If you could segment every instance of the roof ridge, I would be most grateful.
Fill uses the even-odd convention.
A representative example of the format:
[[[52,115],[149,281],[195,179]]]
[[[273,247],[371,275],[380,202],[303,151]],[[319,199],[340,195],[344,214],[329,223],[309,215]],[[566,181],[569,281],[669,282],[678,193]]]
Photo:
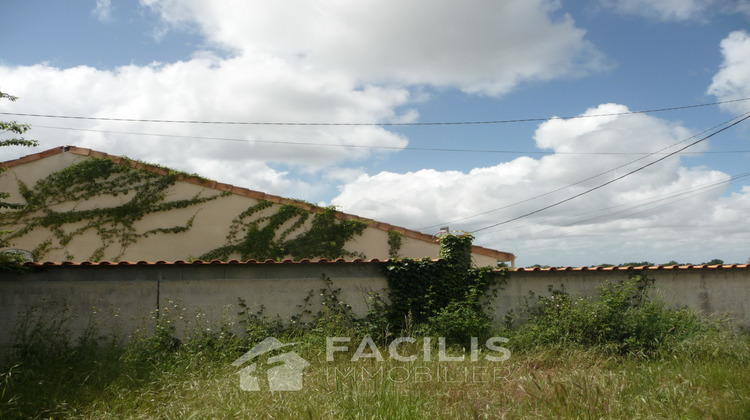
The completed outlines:
[[[78,267],[101,266],[152,266],[175,265],[204,265],[208,266],[213,265],[263,265],[276,264],[280,265],[293,264],[357,264],[364,263],[375,264],[390,263],[395,260],[389,259],[381,260],[376,258],[370,259],[348,259],[339,258],[334,260],[320,259],[302,259],[296,260],[292,259],[276,260],[271,259],[265,260],[257,260],[253,259],[243,260],[232,259],[227,261],[219,260],[203,260],[197,259],[188,261],[184,260],[164,261],[166,260],[150,261],[141,260],[137,261],[112,261],[108,260],[98,261],[84,261],[80,262],[68,261],[50,261],[28,262],[22,264],[26,267]],[[432,259],[432,261],[439,261],[439,259]]]
[[[82,156],[96,158],[109,159],[119,164],[127,165],[132,168],[144,170],[166,176],[170,170],[154,164],[146,163],[125,157],[71,145],[57,147],[9,161],[0,162],[0,166],[11,167],[20,165],[63,153],[71,153]],[[212,180],[201,179],[200,177],[187,174],[179,173],[176,178],[181,181],[204,187],[260,200],[266,200],[278,204],[290,204],[312,212],[322,212],[324,208],[310,203],[265,193]],[[334,215],[341,220],[351,220],[355,219],[367,221],[370,227],[388,232],[396,231],[407,237],[428,242],[436,241],[434,236],[414,230],[343,212],[337,210]],[[510,261],[515,259],[515,254],[483,247],[476,245],[471,245],[474,253],[497,258],[499,260]]]
[[[570,266],[562,267],[549,267],[545,268],[537,267],[521,267],[516,269],[515,272],[545,272],[568,271],[639,271],[644,270],[648,271],[671,270],[717,269],[750,269],[750,264],[718,264],[714,265],[702,264],[686,264],[682,265],[677,264],[673,265],[634,266],[588,266],[574,267]]]

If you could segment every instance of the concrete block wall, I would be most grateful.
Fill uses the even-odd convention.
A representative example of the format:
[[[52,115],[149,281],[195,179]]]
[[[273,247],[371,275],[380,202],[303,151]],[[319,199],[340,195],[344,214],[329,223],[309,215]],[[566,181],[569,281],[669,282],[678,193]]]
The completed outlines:
[[[561,270],[517,271],[512,273],[504,291],[500,293],[495,303],[495,319],[501,319],[510,307],[517,311],[523,304],[523,298],[529,296],[529,291],[545,296],[549,295],[548,284],[558,289],[563,285],[568,293],[575,295],[596,296],[599,286],[604,282],[617,282],[625,280],[631,275],[639,272],[654,279],[654,287],[651,292],[653,296],[663,299],[666,304],[679,307],[686,306],[696,310],[704,315],[728,315],[740,325],[750,330],[750,265],[717,267],[693,266],[669,268],[623,269],[587,270],[575,269]]]
[[[127,340],[131,332],[152,325],[157,309],[173,318],[178,336],[195,327],[199,318],[206,327],[235,316],[241,310],[237,298],[242,298],[253,312],[263,309],[264,316],[286,320],[298,313],[306,298],[311,295],[309,310],[316,312],[320,309],[320,290],[327,287],[322,277],[330,277],[333,289],[340,289],[339,297],[361,316],[367,312],[367,295],[372,291],[387,297],[387,281],[384,275],[384,261],[356,261],[352,262],[220,263],[119,263],[38,265],[37,271],[20,275],[0,271],[0,346],[8,345],[13,340],[13,332],[31,308],[37,308],[47,326],[65,307],[71,337],[77,337],[94,323],[103,335],[113,334],[122,340]],[[694,308],[706,315],[727,314],[745,328],[750,328],[750,266],[649,269],[640,270],[655,279],[655,292],[669,304]],[[636,270],[585,270],[579,269],[531,271],[522,269],[511,273],[509,280],[494,302],[494,317],[499,323],[510,309],[518,312],[529,292],[546,295],[548,284],[558,288],[562,285],[570,294],[595,295],[600,284],[605,281],[616,282],[625,279]]]
[[[86,265],[75,264],[38,267],[40,271],[18,275],[0,271],[0,346],[7,346],[13,339],[14,330],[23,321],[30,309],[36,308],[34,321],[41,315],[45,325],[51,325],[65,307],[66,325],[72,337],[79,337],[93,322],[104,335],[115,333],[120,340],[128,340],[131,332],[152,325],[157,312],[174,319],[176,336],[180,337],[195,327],[199,317],[205,328],[222,321],[227,316],[234,316],[240,311],[239,298],[254,312],[263,309],[263,315],[271,319],[288,320],[297,313],[307,297],[312,295],[308,309],[316,313],[320,308],[320,290],[328,287],[322,276],[330,278],[333,290],[340,289],[339,298],[351,305],[355,314],[362,316],[367,312],[367,297],[370,291],[386,295],[387,284],[381,262],[356,263],[311,263],[166,264]]]

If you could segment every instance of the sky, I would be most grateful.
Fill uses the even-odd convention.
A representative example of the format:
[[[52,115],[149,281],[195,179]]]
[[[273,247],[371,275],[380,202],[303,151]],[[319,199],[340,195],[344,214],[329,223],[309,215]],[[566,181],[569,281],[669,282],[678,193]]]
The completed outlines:
[[[731,264],[750,261],[750,120],[746,120],[750,107],[750,0],[496,0],[224,1],[179,0],[89,1],[23,0],[0,3],[0,91],[19,97],[16,102],[0,101],[0,120],[31,124],[27,137],[40,141],[38,148],[2,147],[0,162],[63,145],[74,145],[162,165],[247,188],[324,205],[334,205],[345,212],[431,234],[443,227],[475,235],[475,244],[516,254],[518,265],[579,266],[647,261],[698,264],[717,258]]]

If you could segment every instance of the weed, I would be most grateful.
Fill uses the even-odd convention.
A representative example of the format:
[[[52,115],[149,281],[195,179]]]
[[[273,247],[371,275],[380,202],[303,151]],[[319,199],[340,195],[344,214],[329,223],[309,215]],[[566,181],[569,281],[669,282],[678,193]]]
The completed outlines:
[[[66,306],[58,304],[53,316],[42,316],[40,308],[32,308],[20,322],[12,354],[0,364],[0,417],[7,418],[336,418],[458,418],[746,418],[750,410],[750,378],[746,369],[750,362],[750,336],[722,320],[704,320],[683,309],[671,309],[648,295],[649,279],[634,278],[620,284],[603,284],[596,299],[572,297],[563,290],[550,289],[550,295],[531,298],[526,309],[529,321],[501,334],[511,337],[512,358],[502,362],[488,360],[481,352],[475,362],[460,345],[450,349],[451,356],[463,356],[463,360],[441,361],[434,355],[436,340],[401,343],[399,354],[418,356],[409,363],[394,359],[385,351],[382,363],[370,357],[354,363],[348,356],[326,361],[324,336],[373,337],[384,345],[394,333],[389,314],[393,306],[376,294],[370,294],[368,316],[357,319],[332,282],[323,276],[323,287],[311,292],[288,322],[266,316],[262,306],[254,309],[240,299],[240,312],[223,314],[220,320],[208,322],[202,310],[189,311],[178,302],[168,302],[121,346],[101,345],[94,321],[82,339],[71,338],[68,326],[71,318]],[[303,392],[242,392],[232,361],[270,335],[285,343],[298,342],[294,349],[306,362]],[[400,324],[404,337],[438,333],[463,340],[478,330],[489,335],[479,293],[468,292],[467,299],[449,303],[424,322],[417,322],[412,311],[406,311]],[[425,359],[420,356],[432,352],[434,357]],[[181,335],[176,325],[186,325]]]
[[[555,341],[519,352],[499,365],[482,357],[472,363],[468,354],[452,348],[451,355],[465,355],[464,361],[446,362],[419,359],[407,363],[386,357],[382,363],[369,358],[354,364],[347,356],[327,363],[320,341],[321,333],[363,334],[385,325],[351,317],[350,308],[339,300],[337,288],[327,283],[316,296],[326,302],[317,313],[303,303],[297,326],[266,319],[262,309],[254,311],[245,305],[243,311],[211,324],[204,322],[205,314],[196,310],[180,342],[175,341],[175,320],[187,313],[177,301],[168,305],[123,347],[101,346],[94,340],[74,340],[66,331],[65,311],[56,313],[60,320],[49,323],[25,322],[30,330],[18,336],[34,351],[14,352],[13,359],[0,364],[0,415],[4,418],[225,418],[395,418],[404,419],[441,418],[743,418],[750,410],[750,379],[745,368],[750,362],[750,339],[747,334],[718,321],[702,324],[704,333],[677,335],[673,342],[663,341],[646,358],[631,352],[612,351],[606,344],[586,346],[569,341],[565,346]],[[231,362],[251,346],[251,334],[276,333],[287,343],[285,334],[294,335],[294,351],[311,364],[305,370],[303,392],[242,392]],[[609,296],[611,307],[629,311],[635,303],[619,304],[633,289],[617,289]],[[398,347],[402,355],[421,355],[425,350],[418,341]],[[418,327],[407,312],[403,332],[415,333]],[[557,308],[558,293],[541,316]],[[645,310],[647,320],[661,316]],[[636,306],[649,308],[646,298]],[[371,314],[382,313],[374,303]],[[622,325],[629,325],[625,315]]]
[[[549,288],[550,296],[531,296],[533,303],[526,302],[525,312],[529,320],[514,332],[514,341],[519,348],[530,348],[542,345],[558,345],[597,346],[618,354],[636,354],[647,356],[661,352],[677,343],[707,331],[709,325],[688,308],[669,308],[661,300],[649,297],[648,290],[654,281],[640,274],[620,283],[606,283],[600,286],[597,298],[573,297],[563,289]]]

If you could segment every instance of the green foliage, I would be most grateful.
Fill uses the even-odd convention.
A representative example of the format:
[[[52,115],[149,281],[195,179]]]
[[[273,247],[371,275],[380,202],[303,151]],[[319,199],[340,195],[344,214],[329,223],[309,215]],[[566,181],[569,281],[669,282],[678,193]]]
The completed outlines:
[[[484,337],[489,332],[491,320],[484,308],[490,299],[495,296],[508,274],[507,270],[494,272],[491,267],[474,267],[471,260],[471,246],[473,237],[469,235],[446,235],[441,238],[440,260],[435,261],[425,258],[420,260],[412,259],[398,260],[387,265],[386,274],[390,292],[390,320],[394,325],[403,327],[406,319],[413,321],[424,333],[442,336],[455,342],[465,343],[470,336]]]
[[[673,343],[668,339],[659,343],[660,358],[645,359],[610,353],[611,346],[543,346],[527,352],[514,352],[507,362],[470,361],[468,352],[460,352],[465,362],[417,361],[404,364],[388,357],[384,343],[378,345],[387,360],[374,366],[364,361],[352,362],[344,357],[332,362],[325,360],[323,336],[340,335],[355,339],[374,325],[350,318],[351,308],[339,299],[339,291],[325,276],[319,293],[311,293],[293,319],[307,319],[295,326],[268,318],[242,304],[239,316],[208,323],[199,309],[181,341],[174,338],[176,320],[189,315],[178,303],[170,302],[151,318],[141,334],[134,333],[126,347],[103,345],[93,329],[76,341],[66,328],[71,318],[64,304],[52,316],[41,316],[42,311],[31,310],[19,325],[13,356],[0,362],[0,418],[183,418],[186,412],[197,418],[252,417],[274,416],[284,418],[308,417],[313,418],[698,418],[747,418],[750,387],[746,368],[750,362],[750,335],[720,325]],[[240,390],[237,369],[230,363],[269,335],[294,345],[293,350],[311,364],[305,370],[303,392],[273,393],[265,391],[249,394]],[[605,285],[602,300],[611,299],[611,308],[646,306],[649,279],[641,277],[632,287],[614,288]],[[410,369],[431,373],[403,381],[357,374],[345,377],[350,372],[373,372],[382,367],[384,371]],[[472,328],[474,312],[464,313],[459,301],[439,314],[455,314],[453,329]],[[308,309],[308,304],[319,296],[322,307],[316,314]],[[420,347],[404,348],[405,353],[421,355]],[[556,291],[548,306],[567,293]],[[371,314],[382,314],[382,307],[374,303]],[[510,346],[522,336],[512,336]],[[469,392],[473,398],[461,397]]]
[[[16,273],[24,273],[28,272],[32,270],[32,268],[23,265],[28,261],[25,256],[19,253],[14,252],[10,252],[6,250],[6,251],[0,253],[0,271],[8,271]]]
[[[632,267],[649,266],[654,266],[655,264],[651,262],[647,261],[643,261],[639,262],[631,262],[625,263],[618,265],[621,267],[634,266]]]
[[[663,266],[686,265],[693,265],[693,263],[687,262],[681,263],[675,260],[669,260],[671,261],[661,264],[657,264],[648,261],[634,262],[619,264],[618,267],[626,267],[630,266],[634,267],[663,265]],[[713,259],[705,263],[704,261],[698,265],[720,265],[724,264],[724,261],[720,259]],[[611,264],[599,264],[595,266],[604,267],[612,267],[616,265]]]
[[[0,404],[0,418],[58,418],[50,413],[61,401],[70,401],[75,398],[84,403],[91,400],[96,393],[105,387],[107,382],[119,374],[121,365],[118,355],[123,351],[106,343],[97,341],[95,328],[87,329],[82,336],[74,339],[67,328],[72,319],[67,305],[63,301],[58,311],[46,315],[36,308],[32,308],[24,314],[15,330],[15,337],[10,354],[0,354],[0,383]]]
[[[322,279],[326,287],[319,290],[321,309],[310,323],[310,330],[322,339],[328,336],[339,336],[351,334],[359,335],[360,325],[361,320],[357,319],[350,305],[341,300],[339,296],[341,291],[341,288],[334,288],[331,279],[323,275]]]
[[[441,237],[440,240],[440,245],[439,257],[447,262],[456,270],[469,269],[472,265],[471,254],[472,244],[474,237],[468,234],[456,235],[449,234]]]
[[[69,327],[71,319],[67,302],[50,302],[49,306],[53,308],[59,307],[46,313],[38,307],[34,306],[30,308],[21,316],[13,332],[13,356],[18,359],[48,356],[63,353],[71,347]]]
[[[174,337],[175,327],[171,320],[162,319],[158,319],[155,326],[152,334],[144,335],[140,336],[136,335],[132,343],[124,357],[128,360],[143,362],[157,363],[164,358],[166,354],[176,351],[181,345],[181,341]]]
[[[38,145],[38,141],[34,140],[25,139],[21,136],[31,128],[28,124],[20,124],[14,121],[8,122],[0,121],[0,135],[8,133],[12,136],[20,136],[0,140],[0,147],[11,146],[17,146],[32,147]],[[0,209],[13,209],[19,206],[14,203],[9,203],[1,200],[9,198],[10,194],[0,191]],[[8,239],[3,236],[13,232],[0,230],[0,248],[9,246]],[[0,266],[3,268],[12,268],[19,265],[12,261],[1,261]],[[15,102],[18,98],[0,91],[0,99],[7,99]],[[5,166],[0,166],[0,174],[7,170]]]
[[[258,310],[254,310],[248,305],[244,299],[238,298],[239,305],[241,309],[237,314],[239,317],[239,323],[242,327],[248,342],[252,343],[261,341],[267,337],[271,336],[278,337],[284,332],[285,328],[280,319],[270,320],[264,315],[265,307],[261,305]],[[296,326],[296,320],[300,317],[295,317],[290,326]]]
[[[46,228],[52,234],[32,251],[39,259],[52,250],[64,250],[67,259],[74,259],[66,248],[76,237],[93,230],[101,242],[87,259],[94,261],[100,260],[108,253],[117,252],[112,260],[118,260],[123,253],[140,239],[156,234],[173,234],[187,231],[192,228],[194,216],[179,225],[160,227],[144,231],[136,230],[136,222],[153,213],[191,207],[230,193],[223,193],[204,198],[198,194],[189,199],[168,201],[167,192],[184,173],[170,171],[166,176],[116,163],[108,159],[88,159],[47,176],[31,187],[19,181],[19,190],[25,203],[16,205],[9,211],[0,214],[0,226],[21,225],[21,229],[10,234],[7,239],[19,238],[38,228]],[[242,259],[280,260],[288,256],[296,259],[309,258],[334,259],[361,255],[343,249],[347,242],[364,231],[368,224],[361,220],[337,220],[335,207],[329,207],[313,212],[292,204],[280,206],[272,215],[267,212],[274,205],[269,201],[260,201],[237,216],[231,224],[225,245],[205,253],[199,257],[204,260],[219,259],[226,260],[235,255]],[[110,207],[92,206],[78,207],[87,200],[119,197],[121,204]],[[308,230],[290,239],[292,235],[305,227],[310,226]]]
[[[389,257],[392,259],[398,258],[400,249],[401,249],[403,239],[403,235],[400,231],[392,230],[388,232]]]
[[[526,314],[530,317],[514,334],[512,341],[520,348],[550,345],[575,345],[600,347],[619,354],[635,354],[650,355],[664,347],[705,332],[705,325],[695,313],[685,308],[679,309],[668,308],[662,301],[649,297],[648,291],[654,280],[643,275],[637,274],[620,283],[606,283],[602,285],[596,298],[573,297],[562,289],[549,288],[550,296],[532,296],[533,304],[527,301]]]
[[[370,336],[375,340],[385,343],[394,334],[392,330],[393,326],[390,320],[392,316],[391,313],[391,307],[378,292],[369,291],[366,299],[367,307],[367,312],[365,317],[359,321],[360,328],[364,333],[364,335]],[[405,328],[401,331],[408,336],[411,330]]]
[[[264,315],[265,307],[261,306],[259,310],[253,311],[242,298],[239,305],[243,309],[238,314],[247,339],[249,343],[259,342],[269,336],[280,337],[298,337],[303,336],[314,337],[313,341],[318,344],[324,343],[327,336],[363,336],[367,334],[367,322],[371,321],[369,317],[361,319],[355,315],[350,305],[340,299],[341,288],[335,288],[331,279],[324,275],[320,279],[325,285],[315,293],[312,289],[301,305],[297,305],[297,311],[287,322],[278,318],[270,319]],[[314,313],[309,309],[313,299],[317,295],[321,309]]]
[[[323,258],[331,260],[357,255],[344,249],[347,242],[364,231],[368,225],[362,220],[349,220],[339,221],[336,217],[336,209],[332,206],[324,208],[320,212],[314,213],[292,204],[283,205],[275,213],[268,215],[262,212],[272,207],[273,203],[263,200],[243,212],[233,220],[227,239],[227,244],[204,254],[198,258],[205,260],[219,259],[226,260],[235,255],[244,260],[251,259],[262,261],[267,259],[280,260],[288,256],[298,259],[307,258]],[[310,229],[291,239],[286,239],[293,233],[302,227],[309,219],[312,214],[312,219]]]
[[[29,124],[24,124],[13,121],[8,122],[4,121],[0,121],[0,134],[4,134],[8,133],[12,136],[20,136],[0,140],[0,147],[9,146],[22,146],[29,147],[38,145],[38,141],[26,139],[22,137],[30,128]],[[3,92],[0,92],[0,99],[6,99],[12,102],[18,100],[18,97],[13,96]]]
[[[634,267],[663,265],[663,266],[686,265],[692,265],[694,264],[689,262],[685,263],[681,263],[675,260],[669,260],[671,261],[661,264],[657,264],[648,261],[634,262],[619,264],[618,267],[626,267],[630,266]],[[724,264],[724,261],[720,259],[713,259],[705,263],[704,261],[698,265],[720,265]],[[616,265],[611,264],[599,264],[596,266],[603,267],[612,267]]]
[[[280,252],[275,246],[274,237],[278,228],[298,212],[303,217],[301,209],[293,206],[286,206],[271,217],[255,215],[272,206],[272,202],[263,200],[243,212],[232,221],[227,238],[227,245],[213,250],[201,255],[198,259],[209,260],[217,259],[226,260],[234,253],[239,253],[241,259],[248,259],[252,255],[257,260],[271,259]],[[283,232],[281,236],[285,236],[289,232]]]
[[[480,343],[490,337],[492,328],[491,319],[478,303],[471,300],[453,300],[443,307],[424,324],[422,332],[426,335],[433,335],[446,338],[448,342],[461,344],[465,346],[470,342],[472,337],[478,337]]]
[[[357,235],[362,234],[368,225],[362,220],[350,220],[338,221],[336,217],[336,210],[334,206],[329,206],[313,216],[312,224],[310,230],[286,242],[283,247],[287,253],[297,259],[318,257],[332,260],[343,257],[359,256],[358,254],[344,250],[345,243]]]
[[[100,241],[99,247],[87,258],[93,261],[101,260],[111,247],[120,246],[115,260],[140,239],[155,234],[170,234],[183,232],[192,228],[193,218],[189,218],[184,224],[141,231],[136,230],[135,224],[149,214],[185,208],[216,199],[223,194],[218,194],[208,197],[195,196],[184,200],[167,200],[167,190],[177,181],[177,175],[161,175],[116,163],[108,159],[88,159],[49,175],[30,188],[19,180],[19,189],[26,204],[0,215],[0,225],[23,225],[24,227],[11,234],[8,239],[20,237],[39,227],[48,229],[52,235],[50,239],[41,243],[33,252],[37,258],[41,258],[52,249],[65,249],[67,258],[72,259],[66,248],[73,239],[90,230],[94,230]],[[121,204],[110,207],[98,207],[78,209],[78,204],[84,201],[103,197],[121,197]],[[66,211],[58,210],[71,202],[74,208]]]

